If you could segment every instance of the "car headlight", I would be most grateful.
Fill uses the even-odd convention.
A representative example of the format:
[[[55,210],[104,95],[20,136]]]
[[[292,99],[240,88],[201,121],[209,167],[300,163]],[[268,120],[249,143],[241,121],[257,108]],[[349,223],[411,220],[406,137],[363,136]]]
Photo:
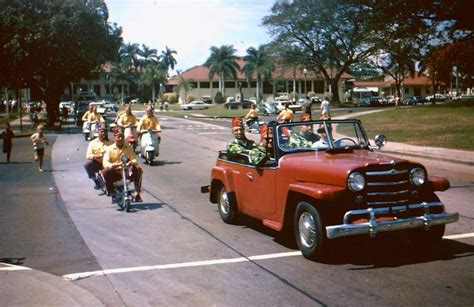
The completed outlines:
[[[357,172],[353,172],[355,173],[351,173],[348,178],[347,183],[350,190],[355,192],[363,190],[365,186],[365,180],[364,176],[361,173]]]
[[[410,180],[413,185],[420,186],[424,184],[426,180],[426,173],[424,169],[417,167],[415,168],[413,168],[410,172]]]

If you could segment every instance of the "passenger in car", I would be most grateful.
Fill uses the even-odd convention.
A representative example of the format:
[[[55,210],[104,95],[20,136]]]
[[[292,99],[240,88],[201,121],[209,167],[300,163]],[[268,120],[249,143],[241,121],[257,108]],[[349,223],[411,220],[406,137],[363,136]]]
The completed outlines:
[[[246,138],[242,118],[234,117],[232,120],[232,132],[235,138],[235,139],[229,142],[227,146],[227,153],[230,159],[237,161],[237,157],[240,155],[246,155],[251,163],[255,165],[259,164],[264,157],[265,157],[265,153],[258,149],[257,144],[253,141]]]
[[[288,144],[290,148],[311,148],[312,144],[322,139],[319,135],[313,132],[313,125],[306,125],[302,124],[299,128],[299,131],[294,133],[290,136]],[[310,117],[308,113],[303,113],[300,117],[301,122],[310,121]]]

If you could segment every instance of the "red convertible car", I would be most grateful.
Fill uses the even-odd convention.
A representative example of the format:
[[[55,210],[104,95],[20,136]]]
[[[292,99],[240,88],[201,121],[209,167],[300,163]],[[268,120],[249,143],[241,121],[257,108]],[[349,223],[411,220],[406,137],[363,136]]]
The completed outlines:
[[[423,165],[406,160],[394,158],[381,154],[379,150],[386,140],[383,136],[377,136],[375,141],[379,149],[372,147],[359,120],[339,120],[284,123],[269,123],[266,150],[269,158],[264,164],[252,165],[249,158],[243,155],[231,155],[224,151],[219,152],[216,164],[212,170],[210,186],[203,187],[202,192],[210,192],[210,201],[217,204],[221,218],[226,223],[234,223],[239,214],[246,214],[262,221],[264,225],[277,231],[288,230],[293,231],[298,246],[304,256],[314,260],[324,258],[337,238],[359,235],[375,236],[379,233],[396,231],[401,234],[407,235],[418,244],[430,245],[441,240],[447,223],[457,222],[459,214],[446,212],[443,204],[434,192],[449,189],[449,181],[440,177],[429,176]]]

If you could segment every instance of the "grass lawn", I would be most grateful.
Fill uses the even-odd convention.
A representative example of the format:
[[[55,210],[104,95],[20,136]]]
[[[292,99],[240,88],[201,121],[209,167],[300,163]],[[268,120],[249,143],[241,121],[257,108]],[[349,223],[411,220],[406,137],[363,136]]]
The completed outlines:
[[[391,141],[423,146],[439,147],[456,149],[474,151],[474,105],[450,103],[439,105],[430,105],[398,108],[358,117],[363,123],[369,138],[373,138],[378,133],[382,133]]]

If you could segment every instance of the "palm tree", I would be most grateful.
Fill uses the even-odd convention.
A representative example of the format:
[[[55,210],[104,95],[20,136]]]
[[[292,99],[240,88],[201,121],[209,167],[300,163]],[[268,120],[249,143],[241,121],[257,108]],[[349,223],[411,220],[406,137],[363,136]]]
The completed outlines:
[[[156,94],[155,89],[157,83],[164,83],[166,79],[166,72],[161,68],[157,62],[150,62],[144,69],[140,75],[140,83],[144,85],[151,86],[152,88],[152,101],[155,101]]]
[[[119,50],[119,57],[121,62],[129,63],[128,64],[129,71],[135,70],[139,63],[138,54],[139,56],[139,48],[138,44],[134,44],[128,43],[122,45]]]
[[[209,78],[211,79],[216,73],[219,78],[219,87],[220,91],[224,96],[224,82],[226,77],[231,77],[236,80],[237,76],[237,72],[241,67],[236,63],[237,58],[235,54],[237,50],[231,45],[224,45],[218,48],[218,47],[213,46],[210,48],[211,54],[204,64],[209,70]]]
[[[176,64],[177,64],[177,61],[173,55],[178,53],[176,51],[165,46],[165,50],[163,51],[162,52],[160,58],[161,58],[161,62],[160,63],[162,68],[163,68],[167,73],[170,68],[173,70],[174,69]]]
[[[123,61],[121,62],[113,63],[111,67],[111,71],[107,74],[107,78],[110,82],[112,86],[117,82],[121,82],[121,101],[123,102],[125,94],[125,89],[124,82],[129,80],[129,65],[127,61]]]
[[[142,69],[146,67],[147,65],[158,62],[157,50],[156,49],[152,49],[144,44],[142,44],[142,48],[139,48],[137,53],[140,57],[139,62],[139,64]]]
[[[265,50],[265,47],[262,45],[257,49],[253,47],[249,47],[247,50],[247,54],[244,58],[246,63],[242,69],[242,70],[249,80],[254,74],[256,78],[257,87],[257,91],[256,95],[257,97],[257,101],[260,101],[261,85],[263,78],[268,78],[269,72],[273,72],[274,68],[273,62],[269,55]]]

